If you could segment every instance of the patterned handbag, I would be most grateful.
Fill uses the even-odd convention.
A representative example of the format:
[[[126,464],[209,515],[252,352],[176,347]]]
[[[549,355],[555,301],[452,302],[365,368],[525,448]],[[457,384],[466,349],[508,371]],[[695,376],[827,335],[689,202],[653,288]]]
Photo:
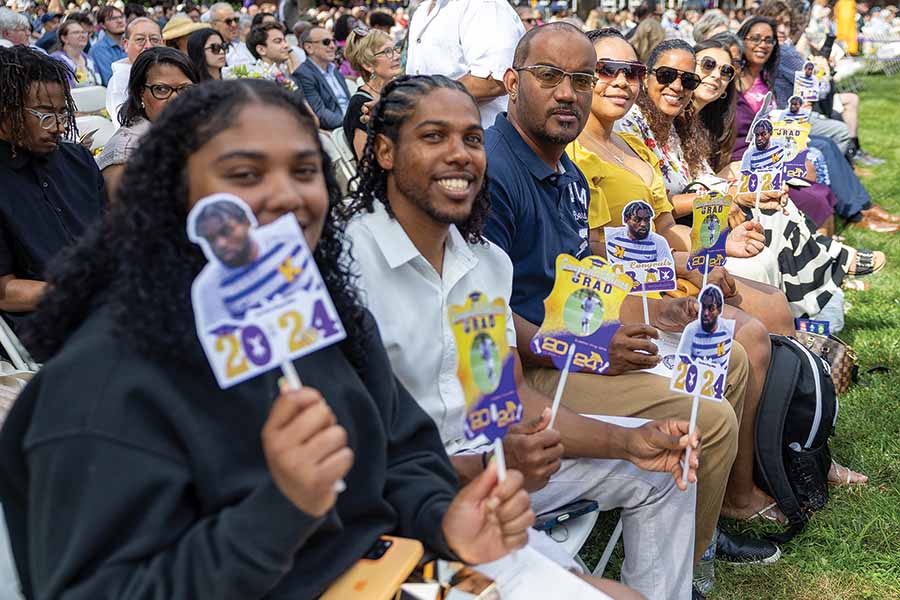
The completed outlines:
[[[831,374],[835,389],[837,394],[843,394],[848,390],[851,384],[857,381],[858,375],[857,354],[853,348],[835,336],[826,336],[804,331],[796,330],[796,339],[814,353],[822,357],[831,367]]]

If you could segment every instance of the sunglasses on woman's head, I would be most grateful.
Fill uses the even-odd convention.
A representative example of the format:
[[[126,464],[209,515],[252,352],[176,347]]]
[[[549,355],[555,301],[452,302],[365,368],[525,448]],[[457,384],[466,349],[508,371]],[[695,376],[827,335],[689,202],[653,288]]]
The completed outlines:
[[[682,86],[686,90],[691,91],[695,89],[700,85],[701,81],[700,77],[693,72],[683,71],[670,67],[661,66],[656,68],[651,71],[654,75],[659,83],[663,85],[668,85],[672,83],[680,77]]]
[[[646,72],[646,67],[643,63],[635,61],[621,61],[601,58],[596,62],[595,73],[602,81],[610,81],[615,79],[621,71],[629,83],[635,83],[645,76]]]
[[[719,65],[716,60],[708,56],[700,58],[699,62],[700,68],[706,74],[713,72],[716,67],[719,67],[720,76],[724,81],[729,82],[732,80],[736,72],[735,67],[728,63],[726,63]]]
[[[230,44],[224,43],[221,44],[215,43],[205,47],[205,49],[215,54],[226,54],[229,48],[230,48]]]

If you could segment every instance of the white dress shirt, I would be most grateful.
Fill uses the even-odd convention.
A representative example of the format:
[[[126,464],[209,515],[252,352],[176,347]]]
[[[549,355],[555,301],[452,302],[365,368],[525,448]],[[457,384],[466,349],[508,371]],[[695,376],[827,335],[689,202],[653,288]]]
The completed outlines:
[[[240,41],[236,41],[232,45],[226,55],[226,62],[227,66],[234,66],[246,64],[248,65],[256,63],[257,59],[252,54],[245,43]]]
[[[445,249],[442,275],[421,255],[398,222],[388,215],[380,201],[375,201],[376,212],[357,216],[349,225],[347,230],[365,304],[374,315],[395,374],[410,393],[436,423],[449,455],[489,443],[483,436],[467,442],[464,435],[465,403],[463,390],[457,375],[457,348],[448,317],[448,306],[464,304],[471,292],[480,291],[491,301],[500,296],[507,304],[506,326],[508,343],[513,348],[516,344],[514,324],[508,304],[511,293],[513,269],[509,257],[493,243],[473,245],[467,243],[455,226],[451,226]]]
[[[444,75],[456,80],[468,74],[477,77],[501,80],[505,72],[512,64],[516,45],[525,32],[521,20],[506,0],[436,0],[436,6],[429,12],[430,0],[423,0],[415,12],[410,23],[406,74]],[[508,102],[505,95],[480,103],[483,128],[493,125],[497,114],[506,111]]]
[[[131,64],[127,57],[116,61],[111,64],[112,74],[108,82],[105,102],[108,115],[117,129],[120,125],[118,118],[119,108],[127,101]]]

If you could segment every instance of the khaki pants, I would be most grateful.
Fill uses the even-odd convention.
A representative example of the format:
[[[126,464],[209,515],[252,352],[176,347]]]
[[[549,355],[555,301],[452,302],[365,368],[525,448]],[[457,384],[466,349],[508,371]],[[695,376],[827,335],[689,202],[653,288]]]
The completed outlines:
[[[698,412],[697,423],[702,435],[702,450],[698,478],[694,559],[695,563],[709,544],[718,520],[729,475],[737,452],[738,434],[748,374],[748,362],[745,349],[736,341],[733,342],[726,391],[727,402],[701,401]],[[606,376],[572,372],[568,377],[562,400],[564,405],[577,413],[659,419],[671,418],[688,421],[690,417],[692,398],[669,390],[669,380],[656,375],[637,372],[614,376]],[[543,368],[526,368],[525,375],[531,386],[552,398],[560,375],[559,370]]]

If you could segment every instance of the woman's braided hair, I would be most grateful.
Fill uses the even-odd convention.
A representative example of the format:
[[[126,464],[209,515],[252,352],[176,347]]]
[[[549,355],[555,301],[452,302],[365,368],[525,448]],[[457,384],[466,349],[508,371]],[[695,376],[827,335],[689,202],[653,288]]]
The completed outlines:
[[[111,314],[115,333],[138,352],[163,363],[199,364],[203,356],[197,339],[191,300],[191,284],[207,261],[201,249],[189,240],[186,229],[190,157],[217,135],[229,128],[244,107],[264,105],[285,109],[312,136],[321,156],[331,211],[340,201],[340,190],[331,170],[331,163],[321,147],[315,122],[301,101],[272,82],[248,79],[233,81],[212,81],[190,88],[169,103],[147,133],[126,168],[119,189],[119,196],[103,219],[90,228],[82,238],[50,264],[47,289],[24,333],[24,341],[37,359],[44,362],[60,350],[70,335],[102,304]],[[349,257],[343,250],[344,235],[336,219],[328,217],[313,255],[348,335],[341,348],[357,369],[365,368],[365,349],[364,312],[351,277]]]
[[[362,211],[373,212],[376,199],[383,203],[388,213],[393,216],[387,197],[387,173],[379,164],[375,154],[375,143],[377,136],[382,135],[397,144],[401,127],[414,113],[420,101],[431,92],[438,89],[451,89],[460,91],[472,98],[463,85],[456,81],[442,75],[403,75],[387,84],[383,90],[369,122],[366,144],[358,164],[357,175],[354,180],[356,188],[344,213],[346,219]],[[469,243],[483,243],[482,229],[490,207],[490,199],[487,176],[485,176],[469,217],[463,224],[457,226],[458,230]]]
[[[28,98],[31,83],[55,83],[60,85],[64,91],[65,99],[65,110],[71,115],[65,135],[66,139],[74,140],[77,133],[74,117],[75,107],[70,90],[67,67],[63,63],[37,51],[24,46],[15,46],[10,48],[0,48],[0,115],[0,123],[13,147],[24,148],[26,144],[25,108]]]

